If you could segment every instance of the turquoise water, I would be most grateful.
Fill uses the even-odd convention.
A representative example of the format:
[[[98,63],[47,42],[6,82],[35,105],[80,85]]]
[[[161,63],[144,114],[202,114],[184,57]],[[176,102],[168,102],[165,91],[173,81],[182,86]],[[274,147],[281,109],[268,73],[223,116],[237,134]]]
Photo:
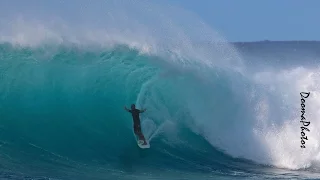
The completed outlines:
[[[255,128],[243,117],[252,118],[250,109],[240,107],[248,102],[244,96],[238,96],[242,89],[233,90],[235,79],[243,83],[240,87],[252,86],[237,73],[219,69],[200,69],[196,66],[184,68],[173,66],[156,56],[144,55],[126,46],[117,46],[111,49],[87,49],[63,46],[35,48],[25,47],[16,47],[9,44],[2,44],[0,49],[1,95],[1,131],[0,136],[1,144],[0,155],[2,176],[12,179],[31,177],[47,177],[61,179],[172,179],[178,178],[195,179],[227,179],[292,178],[297,176],[299,172],[277,169],[262,162],[264,157],[258,155],[263,153],[270,164],[270,153],[260,147],[258,142],[248,136],[253,135],[250,127]],[[132,122],[130,114],[126,113],[122,107],[135,103],[139,107],[148,109],[142,116],[143,131],[150,141],[151,149],[142,150],[137,146],[132,133]],[[251,141],[259,152],[257,156],[250,154],[241,154],[247,141]],[[246,129],[246,132],[232,132],[235,124],[237,129]],[[208,79],[208,74],[200,75],[205,72],[212,76]],[[237,155],[233,148],[240,150]]]
[[[7,6],[0,6],[0,68],[0,178],[8,179],[186,179],[316,179],[320,177],[319,161],[320,98],[319,53],[319,42],[284,42],[228,43],[221,35],[192,13],[162,2],[132,1],[88,1],[64,1],[28,1],[17,7],[14,1],[7,2]],[[124,106],[128,107],[133,103],[148,110],[141,116],[143,132],[150,141],[151,149],[139,149],[133,136],[131,115],[124,110]],[[311,122],[306,149],[300,149],[300,119],[301,103],[299,94],[302,90],[311,92],[310,98],[306,99],[306,116]]]
[[[189,83],[201,86],[202,82],[198,82],[192,73],[162,74],[163,67],[152,62],[158,58],[142,55],[136,51],[123,46],[108,50],[96,50],[90,51],[73,47],[58,47],[48,57],[42,48],[24,48],[3,44],[1,48],[1,139],[2,145],[1,154],[4,164],[4,168],[11,171],[23,169],[24,173],[46,174],[50,177],[60,176],[60,171],[64,175],[63,171],[80,173],[84,170],[89,171],[88,176],[93,176],[92,168],[99,169],[99,173],[114,173],[118,176],[132,172],[153,172],[179,170],[183,171],[208,172],[215,171],[213,164],[218,163],[214,166],[229,166],[227,162],[234,162],[228,156],[216,150],[202,137],[192,132],[189,127],[194,122],[187,106],[191,98],[206,98],[205,92],[194,88],[190,89]],[[150,140],[151,150],[142,150],[138,148],[132,134],[132,121],[130,115],[124,111],[123,107],[132,103],[136,103],[138,107],[144,107],[149,110],[141,116],[145,134]],[[225,162],[219,162],[223,158]]]

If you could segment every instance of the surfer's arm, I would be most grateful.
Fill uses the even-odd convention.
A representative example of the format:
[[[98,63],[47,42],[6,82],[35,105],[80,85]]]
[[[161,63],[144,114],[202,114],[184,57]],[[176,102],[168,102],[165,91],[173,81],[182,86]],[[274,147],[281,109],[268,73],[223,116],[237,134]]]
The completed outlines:
[[[146,111],[146,109],[142,109],[141,111],[140,109],[140,113],[142,113]]]
[[[131,112],[127,107],[126,109],[126,105],[124,108],[126,111]]]

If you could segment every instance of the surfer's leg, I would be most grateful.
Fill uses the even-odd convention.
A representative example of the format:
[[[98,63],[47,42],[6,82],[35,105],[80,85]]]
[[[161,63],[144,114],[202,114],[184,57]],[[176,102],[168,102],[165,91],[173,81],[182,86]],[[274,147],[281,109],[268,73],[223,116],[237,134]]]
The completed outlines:
[[[135,135],[137,135],[140,141],[141,140],[142,140],[141,136],[142,136],[141,130],[140,130],[139,126],[134,126],[134,131]]]
[[[144,136],[141,131],[141,128],[138,133],[139,135],[139,139],[144,141],[143,145],[146,145],[147,144]]]
[[[143,140],[144,141],[143,145],[146,145],[147,143],[143,134],[140,132],[138,135],[140,140]]]
[[[139,138],[139,140],[143,140],[144,141],[143,145],[146,145],[147,144],[144,136],[141,131],[141,126],[138,126],[134,128],[135,133]]]
[[[138,136],[139,136],[138,129],[138,127],[136,126],[134,126],[134,134]]]

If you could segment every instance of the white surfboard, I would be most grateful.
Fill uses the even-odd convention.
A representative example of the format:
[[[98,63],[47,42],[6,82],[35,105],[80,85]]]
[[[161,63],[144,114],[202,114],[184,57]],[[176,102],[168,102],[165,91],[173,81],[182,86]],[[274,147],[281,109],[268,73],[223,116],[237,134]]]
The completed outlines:
[[[144,141],[143,140],[139,140],[138,136],[133,132],[135,131],[132,131],[138,146],[142,149],[146,149],[150,148],[149,136],[150,136],[152,131],[154,128],[151,123],[154,123],[151,120],[147,119],[143,119],[142,124],[141,122],[141,127],[142,133],[146,140],[146,143],[148,144],[143,145]],[[146,132],[143,132],[143,130],[146,130]]]
[[[143,145],[144,141],[142,140],[138,140],[138,137],[137,139],[137,144],[140,148],[145,149],[150,148],[150,145],[147,139],[146,140],[147,144]]]

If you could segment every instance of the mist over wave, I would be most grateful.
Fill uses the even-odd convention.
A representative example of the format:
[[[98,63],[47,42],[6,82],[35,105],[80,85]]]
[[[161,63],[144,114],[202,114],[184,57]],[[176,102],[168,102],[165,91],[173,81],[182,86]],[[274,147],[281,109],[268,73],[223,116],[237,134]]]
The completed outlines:
[[[151,176],[162,171],[209,172],[221,176],[233,176],[241,171],[243,177],[257,176],[266,169],[257,164],[289,169],[310,169],[319,173],[319,118],[320,114],[319,87],[319,67],[304,67],[303,63],[288,67],[277,61],[268,66],[256,66],[248,61],[264,55],[263,50],[256,55],[241,53],[241,48],[227,42],[215,31],[191,13],[175,7],[143,1],[97,1],[90,3],[83,1],[77,3],[53,2],[48,3],[30,1],[25,8],[15,7],[20,13],[8,13],[0,22],[0,100],[1,128],[0,139],[1,143],[0,156],[5,171],[56,177],[72,178],[81,172],[88,172],[83,178],[97,178],[107,173],[111,176],[125,176],[128,172],[142,174],[147,171]],[[130,115],[123,110],[123,106],[132,104],[149,109],[142,117],[142,122],[146,136],[150,139],[151,149],[147,152],[141,152],[136,146],[132,133],[132,121]],[[300,148],[300,91],[311,92],[310,96],[306,101],[307,118],[311,123],[305,150]],[[271,70],[272,65],[277,65],[277,70]],[[315,55],[310,58],[319,58]]]

